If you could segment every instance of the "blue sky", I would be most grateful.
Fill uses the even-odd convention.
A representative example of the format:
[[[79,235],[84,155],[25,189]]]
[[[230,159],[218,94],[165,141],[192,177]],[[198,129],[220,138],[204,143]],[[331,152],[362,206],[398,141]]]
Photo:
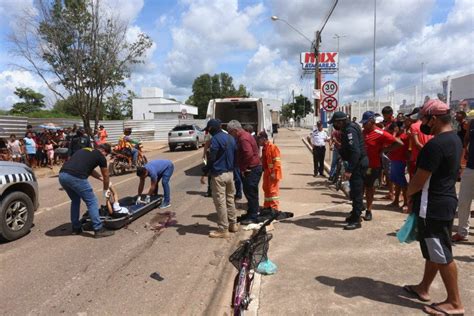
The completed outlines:
[[[332,1],[322,0],[268,0],[264,1],[204,0],[159,1],[143,0],[102,0],[112,7],[114,12],[128,20],[131,33],[143,32],[151,36],[155,43],[147,58],[147,64],[136,71],[126,85],[139,93],[143,86],[156,86],[164,89],[169,96],[185,101],[191,93],[191,85],[195,77],[203,73],[229,72],[233,77],[236,85],[243,83],[255,96],[272,97],[287,99],[293,90],[309,94],[313,83],[311,77],[301,78],[301,66],[299,62],[299,53],[309,48],[307,41],[281,21],[271,21],[270,16],[277,15],[286,20],[309,37],[313,37]],[[472,72],[474,68],[473,62],[474,22],[472,0],[401,0],[395,1],[377,0],[377,94],[419,83],[419,64],[427,61],[425,80],[436,80],[449,74]],[[345,35],[340,41],[341,67],[340,71],[341,101],[345,102],[364,98],[371,94],[372,72],[373,0],[341,0],[323,34],[322,49],[328,51],[336,51],[335,33]],[[9,44],[5,37],[15,29],[15,14],[20,14],[23,9],[33,7],[34,0],[0,0],[0,14],[5,17],[0,23],[0,108],[9,108],[15,100],[13,93],[15,86],[30,86],[50,96],[51,103],[54,99],[40,80],[33,74],[26,73],[12,66],[11,62],[21,65],[24,61],[8,55]]]

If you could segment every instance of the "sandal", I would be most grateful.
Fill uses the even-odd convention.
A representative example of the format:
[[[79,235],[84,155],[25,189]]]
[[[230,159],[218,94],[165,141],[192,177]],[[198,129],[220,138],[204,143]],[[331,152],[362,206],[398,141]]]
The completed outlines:
[[[412,285],[406,285],[402,288],[407,292],[414,296],[419,300],[423,302],[427,302],[431,300],[421,297],[419,293],[414,290]]]
[[[429,314],[432,315],[450,315],[463,316],[464,314],[464,312],[456,312],[452,313],[449,311],[447,311],[438,306],[439,304],[434,303],[430,305],[425,305],[423,309],[424,312]]]

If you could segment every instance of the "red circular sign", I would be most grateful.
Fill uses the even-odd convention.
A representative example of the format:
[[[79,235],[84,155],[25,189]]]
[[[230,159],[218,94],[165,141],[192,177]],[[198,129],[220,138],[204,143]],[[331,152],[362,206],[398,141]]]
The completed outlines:
[[[332,96],[336,94],[338,90],[338,87],[336,82],[332,81],[327,81],[323,83],[322,89],[324,94],[328,96]]]
[[[325,111],[331,112],[337,109],[338,103],[337,99],[331,96],[328,96],[324,98],[322,102],[322,106]]]

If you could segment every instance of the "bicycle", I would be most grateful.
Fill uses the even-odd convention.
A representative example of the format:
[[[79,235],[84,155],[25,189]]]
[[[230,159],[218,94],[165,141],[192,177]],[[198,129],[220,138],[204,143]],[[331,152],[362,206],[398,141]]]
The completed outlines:
[[[336,170],[334,175],[333,184],[334,184],[337,191],[339,191],[342,187],[343,180],[345,169],[343,160],[339,157],[337,161]]]
[[[254,277],[254,271],[262,261],[266,260],[270,241],[272,237],[272,235],[266,232],[266,227],[278,216],[278,212],[275,212],[271,218],[267,220],[257,232],[257,233],[243,243],[229,258],[229,260],[239,272],[236,276],[234,282],[234,288],[232,298],[233,316],[243,315],[244,311],[247,310],[251,300],[250,294]]]

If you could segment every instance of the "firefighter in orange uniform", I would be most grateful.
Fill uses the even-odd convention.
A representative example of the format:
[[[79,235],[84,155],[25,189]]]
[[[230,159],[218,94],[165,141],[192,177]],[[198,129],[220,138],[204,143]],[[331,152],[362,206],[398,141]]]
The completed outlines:
[[[263,131],[257,135],[258,145],[263,147],[262,153],[263,179],[264,203],[264,208],[271,208],[279,211],[279,183],[282,178],[281,159],[279,148],[268,140],[267,132]]]

